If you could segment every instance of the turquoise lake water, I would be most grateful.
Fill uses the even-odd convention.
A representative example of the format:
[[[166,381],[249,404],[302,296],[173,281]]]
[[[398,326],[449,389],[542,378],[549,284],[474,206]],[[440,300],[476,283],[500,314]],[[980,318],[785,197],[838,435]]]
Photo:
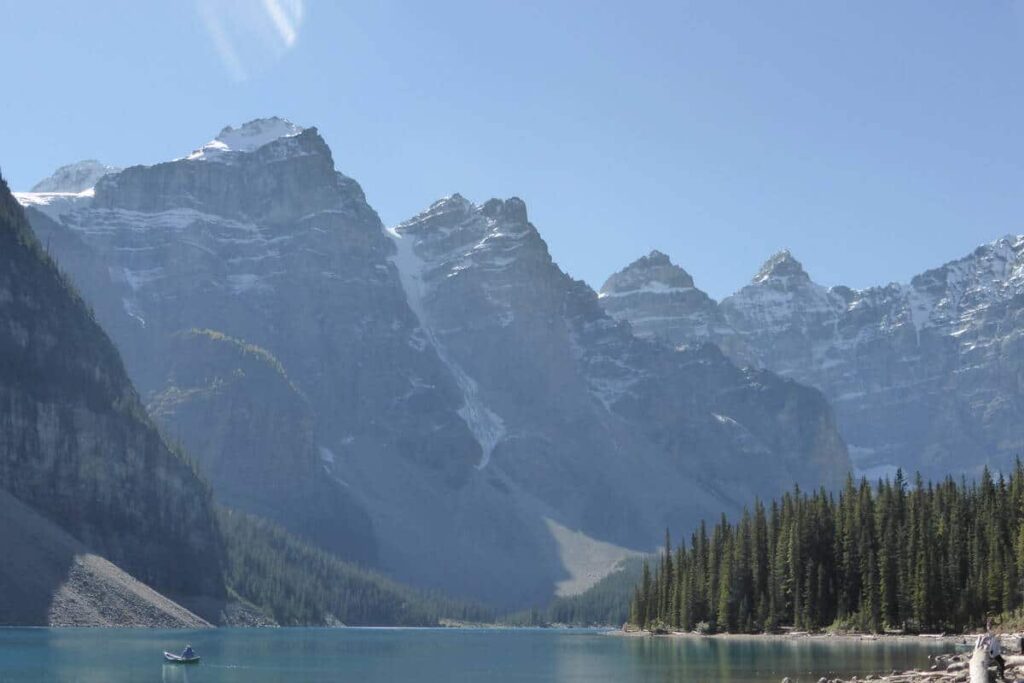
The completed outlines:
[[[217,629],[194,631],[115,629],[0,629],[0,681],[24,683],[48,681],[93,683],[154,682],[208,683],[212,682],[295,683],[345,682],[376,683],[546,682],[551,683],[662,683],[682,681],[779,682],[785,675],[796,681],[812,681],[829,674],[861,675],[926,665],[928,656],[949,648],[929,641],[836,643],[817,640],[776,641],[615,637],[589,630],[337,629]],[[189,666],[162,664],[162,650],[180,651],[188,641],[203,658],[201,664]]]

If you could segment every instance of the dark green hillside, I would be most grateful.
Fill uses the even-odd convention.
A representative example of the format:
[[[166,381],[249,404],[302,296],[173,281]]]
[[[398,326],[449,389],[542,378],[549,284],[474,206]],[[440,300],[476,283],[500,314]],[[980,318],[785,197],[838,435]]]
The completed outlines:
[[[169,594],[223,594],[223,555],[209,491],[186,459],[169,448],[148,418],[125,372],[117,351],[69,283],[42,250],[5,182],[0,178],[0,442],[0,486],[141,580]]]
[[[486,608],[419,592],[310,546],[274,524],[240,512],[221,510],[220,521],[227,541],[228,561],[228,583],[235,592],[260,608],[282,625],[331,625],[337,623],[352,625],[435,626],[443,620],[491,622],[495,614]]]

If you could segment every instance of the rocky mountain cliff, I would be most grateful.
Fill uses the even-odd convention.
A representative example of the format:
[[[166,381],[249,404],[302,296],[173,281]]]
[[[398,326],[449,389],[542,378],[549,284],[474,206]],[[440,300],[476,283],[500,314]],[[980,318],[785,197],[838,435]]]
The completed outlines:
[[[70,533],[93,552],[100,553],[152,587],[175,596],[223,595],[223,554],[209,492],[185,457],[169,449],[146,415],[115,348],[91,316],[88,309],[33,236],[21,208],[0,179],[0,405],[0,487]]]
[[[316,130],[269,118],[223,131],[215,140],[180,160],[103,176],[92,193],[20,195],[40,235],[96,308],[96,314],[122,349],[128,369],[165,425],[193,448],[217,490],[297,531],[352,557],[376,557],[380,565],[402,578],[509,605],[536,604],[563,586],[596,581],[595,557],[611,567],[625,555],[653,546],[667,524],[677,527],[800,482],[807,486],[840,482],[850,463],[821,394],[763,371],[741,371],[712,346],[680,352],[640,339],[602,310],[594,291],[560,271],[518,198],[474,204],[455,194],[386,232],[355,181],[335,171],[331,152]],[[216,329],[239,346],[229,353],[205,337],[182,344],[182,331]],[[296,489],[316,486],[331,496],[304,496],[304,518],[280,509]],[[237,351],[254,345],[267,351],[255,365]],[[276,480],[248,498],[244,492],[267,475]],[[269,373],[271,353],[282,372]]]
[[[168,374],[163,389],[153,394],[147,408],[169,437],[178,440],[201,462],[219,503],[234,509],[248,510],[265,518],[277,520],[303,532],[322,547],[371,564],[375,559],[375,545],[369,518],[342,490],[343,481],[323,474],[331,465],[331,452],[316,445],[312,407],[287,376],[278,360],[265,350],[209,330],[192,330],[176,334],[169,352]]]
[[[767,261],[751,283],[718,304],[705,297],[690,296],[698,305],[650,288],[664,280],[664,263],[658,270],[638,261],[607,281],[601,302],[612,316],[632,323],[637,334],[677,345],[713,341],[739,363],[765,368],[822,390],[834,405],[840,428],[859,469],[873,475],[891,472],[898,466],[936,476],[960,472],[976,473],[985,464],[1004,470],[1024,449],[1022,375],[1024,315],[1024,238],[1010,236],[982,246],[968,256],[912,278],[910,283],[856,290],[841,286],[826,288],[814,282],[790,252],[780,252]],[[633,290],[647,290],[643,295],[631,294],[618,284],[627,276]],[[715,319],[711,335],[694,320]]]

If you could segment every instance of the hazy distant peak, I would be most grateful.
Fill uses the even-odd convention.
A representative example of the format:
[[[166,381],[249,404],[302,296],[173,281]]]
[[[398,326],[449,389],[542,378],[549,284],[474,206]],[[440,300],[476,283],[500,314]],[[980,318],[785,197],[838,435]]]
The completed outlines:
[[[102,177],[109,174],[119,172],[120,168],[103,164],[97,160],[92,159],[61,166],[48,177],[39,181],[32,187],[31,192],[36,193],[79,193],[95,186],[96,182]]]
[[[692,276],[682,268],[674,264],[665,253],[653,249],[649,254],[634,261],[607,279],[600,291],[601,296],[621,295],[635,292],[656,293],[676,293],[682,290],[693,289],[695,285]]]

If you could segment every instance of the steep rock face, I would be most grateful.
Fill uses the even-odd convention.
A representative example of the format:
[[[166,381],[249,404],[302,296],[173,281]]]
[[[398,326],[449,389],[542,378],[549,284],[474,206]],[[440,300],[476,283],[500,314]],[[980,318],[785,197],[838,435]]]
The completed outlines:
[[[849,462],[820,395],[764,372],[740,371],[712,346],[679,352],[634,337],[601,310],[595,293],[557,268],[518,198],[475,205],[455,195],[391,231],[385,231],[355,182],[335,171],[329,149],[316,131],[271,118],[228,130],[186,158],[102,177],[92,192],[62,204],[32,193],[19,196],[53,252],[75,278],[125,355],[127,367],[166,424],[214,468],[230,463],[252,465],[252,472],[301,471],[276,483],[282,488],[314,481],[309,454],[319,455],[323,478],[370,516],[380,565],[406,580],[508,605],[536,603],[592,574],[596,551],[610,562],[650,546],[668,524],[677,527],[790,486],[794,479],[808,485],[838,482]],[[312,411],[312,432],[302,427],[302,411],[283,412],[266,444],[237,445],[268,408],[251,402],[233,378],[238,362],[179,343],[181,330],[211,328],[272,353]],[[361,540],[364,516],[352,513],[329,531],[352,541],[341,556],[369,555]],[[285,497],[271,486],[244,504],[256,506]],[[220,492],[234,468],[210,476]]]
[[[766,373],[743,373],[712,347],[676,352],[638,339],[602,311],[595,293],[557,268],[520,199],[490,200],[479,207],[456,195],[435,203],[427,211],[394,229],[399,269],[426,338],[458,379],[463,395],[462,414],[481,445],[480,471],[497,473],[558,512],[557,522],[623,544],[705,511],[786,487],[796,480],[806,484],[836,483],[847,467],[846,452],[831,423],[831,414],[820,395]]]
[[[210,330],[194,330],[177,334],[169,354],[171,360],[164,389],[153,395],[147,408],[169,437],[179,440],[199,462],[219,502],[232,508],[246,510],[278,522],[330,550],[351,555],[354,560],[371,563],[375,560],[375,545],[369,519],[344,490],[346,483],[323,474],[334,466],[333,452],[316,444],[313,412],[307,400],[290,381],[279,361],[265,350]]]
[[[978,248],[970,255],[912,278],[910,283],[856,290],[840,286],[827,289],[813,282],[788,251],[773,256],[749,285],[722,301],[718,309],[728,325],[713,339],[738,362],[764,367],[822,390],[833,403],[842,433],[859,468],[872,475],[890,473],[898,466],[940,476],[953,472],[975,473],[984,463],[1001,470],[1020,453],[1024,440],[1019,425],[1024,417],[1021,377],[1022,304],[1024,300],[1024,237],[1007,237]],[[682,318],[661,337],[675,344],[688,335],[688,321]],[[627,320],[647,314],[641,307],[614,313]]]
[[[200,482],[189,463],[168,448],[147,417],[121,363],[118,353],[72,288],[39,246],[18,204],[0,180],[0,405],[0,487],[72,533],[81,541],[158,590],[181,595],[221,595],[223,556],[208,489]]]

